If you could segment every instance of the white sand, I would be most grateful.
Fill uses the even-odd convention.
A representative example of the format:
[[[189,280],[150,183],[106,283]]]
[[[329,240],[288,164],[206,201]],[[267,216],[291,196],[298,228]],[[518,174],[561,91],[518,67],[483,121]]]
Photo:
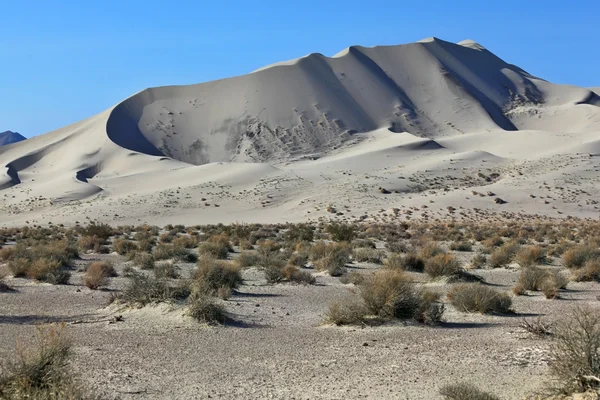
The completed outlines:
[[[471,39],[455,44],[432,38],[412,44],[369,48],[353,46],[330,58],[317,54],[269,66],[247,75],[190,86],[171,86],[148,89],[91,118],[17,144],[0,147],[0,165],[5,167],[0,176],[0,226],[49,221],[71,223],[91,218],[113,223],[198,223],[243,221],[278,222],[334,217],[327,209],[331,204],[341,214],[339,218],[392,219],[391,208],[401,208],[398,218],[447,218],[449,205],[457,209],[455,217],[472,218],[475,207],[490,213],[512,212],[562,218],[568,216],[597,217],[598,178],[600,149],[600,96],[589,89],[549,83],[501,60]],[[473,195],[471,191],[496,193],[492,196]],[[509,203],[496,205],[495,196]],[[380,194],[380,186],[393,193]]]

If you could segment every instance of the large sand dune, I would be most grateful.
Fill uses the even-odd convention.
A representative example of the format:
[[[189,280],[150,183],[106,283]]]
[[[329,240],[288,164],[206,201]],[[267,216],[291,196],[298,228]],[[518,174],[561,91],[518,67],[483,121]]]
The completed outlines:
[[[506,62],[472,40],[455,44],[432,38],[406,45],[368,48],[353,46],[330,58],[316,54],[266,67],[243,76],[188,86],[169,86],[146,89],[94,117],[20,143],[0,147],[0,164],[5,168],[0,178],[0,224],[49,221],[72,222],[86,218],[122,222],[200,222],[301,220],[326,216],[376,218],[448,217],[448,207],[470,211],[477,209],[493,213],[509,212],[552,216],[598,216],[596,204],[600,148],[600,98],[598,90],[552,84]],[[409,210],[401,213],[380,212],[394,208]],[[482,196],[478,193],[494,192],[495,196]],[[492,201],[500,196],[507,204]]]

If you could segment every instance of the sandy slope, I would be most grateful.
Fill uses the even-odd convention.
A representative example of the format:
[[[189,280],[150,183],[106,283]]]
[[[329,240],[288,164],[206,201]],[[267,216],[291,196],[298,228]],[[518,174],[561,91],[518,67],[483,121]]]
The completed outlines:
[[[333,216],[332,205],[340,218],[354,217],[385,218],[392,208],[407,209],[399,214],[400,218],[447,217],[449,205],[466,214],[476,208],[493,212],[537,213],[554,217],[570,215],[597,217],[598,157],[600,153],[600,97],[590,89],[551,84],[505,62],[472,40],[454,44],[433,38],[406,45],[368,48],[353,46],[330,58],[317,54],[266,67],[247,75],[190,86],[173,86],[148,89],[91,118],[50,133],[0,149],[0,164],[6,168],[0,176],[0,224],[17,224],[37,221],[72,222],[86,218],[120,222],[145,222],[291,221]],[[499,205],[493,201],[496,196],[472,195],[472,191],[495,194],[509,203]]]

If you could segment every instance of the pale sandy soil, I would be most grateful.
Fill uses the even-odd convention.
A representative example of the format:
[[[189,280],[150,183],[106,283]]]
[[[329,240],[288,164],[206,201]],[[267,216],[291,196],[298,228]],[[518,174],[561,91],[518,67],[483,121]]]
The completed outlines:
[[[344,399],[348,398],[391,399],[437,399],[440,386],[459,381],[467,381],[507,399],[520,399],[548,386],[551,378],[547,367],[549,340],[533,337],[518,326],[521,318],[543,316],[549,321],[563,318],[575,305],[590,304],[596,308],[600,285],[595,283],[571,283],[559,300],[547,300],[540,294],[513,298],[516,315],[490,316],[457,312],[448,303],[444,323],[436,327],[397,323],[374,327],[338,327],[322,324],[330,300],[344,298],[355,286],[341,284],[338,278],[317,274],[317,286],[287,284],[267,285],[261,272],[252,268],[244,272],[245,284],[224,304],[232,320],[223,327],[208,327],[183,316],[180,307],[161,305],[131,311],[106,305],[112,291],[123,287],[126,278],[114,278],[108,291],[94,291],[82,286],[79,272],[73,275],[69,286],[53,286],[20,279],[7,279],[17,292],[0,294],[0,353],[4,358],[12,352],[16,338],[32,339],[36,324],[65,320],[75,345],[74,366],[86,383],[92,385],[109,398],[192,399],[196,398],[299,399]],[[475,271],[496,289],[509,290],[518,278],[518,268]],[[355,264],[352,270],[366,272],[379,267],[367,264]],[[98,258],[119,260],[117,256],[88,256],[79,265]],[[116,315],[123,315],[122,323],[109,321]],[[183,274],[193,265],[183,265]]]

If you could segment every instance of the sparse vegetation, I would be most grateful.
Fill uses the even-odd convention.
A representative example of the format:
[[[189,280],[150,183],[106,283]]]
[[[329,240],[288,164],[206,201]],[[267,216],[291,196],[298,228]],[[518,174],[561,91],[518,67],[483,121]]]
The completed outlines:
[[[495,313],[509,313],[512,301],[509,295],[478,283],[461,283],[453,286],[447,294],[447,296],[453,306],[460,311],[467,312],[476,312],[484,314]]]
[[[424,271],[432,278],[447,277],[457,275],[461,270],[460,264],[453,254],[447,253],[439,253],[426,261]]]
[[[88,268],[84,276],[84,285],[93,290],[100,288],[102,286],[106,286],[108,282],[108,278],[113,277],[117,275],[112,263],[104,261],[106,262],[93,262]]]
[[[443,396],[445,400],[500,400],[500,398],[494,395],[485,392],[470,384],[466,383],[458,383],[443,386],[440,390],[440,394]]]

